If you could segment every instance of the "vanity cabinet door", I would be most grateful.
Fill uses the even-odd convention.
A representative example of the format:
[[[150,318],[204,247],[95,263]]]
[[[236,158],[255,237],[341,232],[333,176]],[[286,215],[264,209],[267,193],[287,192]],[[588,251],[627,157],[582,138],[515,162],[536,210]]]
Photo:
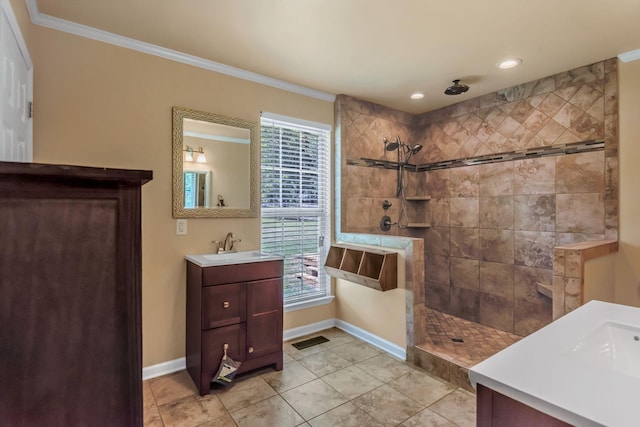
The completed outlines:
[[[247,359],[251,359],[282,350],[282,280],[278,278],[247,283]]]
[[[230,284],[226,285],[209,286],[203,289],[202,330],[244,322],[246,317],[246,288],[244,284]]]
[[[219,367],[224,353],[224,345],[228,344],[227,355],[237,361],[245,361],[246,344],[245,327],[243,323],[211,329],[202,332],[202,351],[201,356],[202,360],[201,381],[200,388],[201,394],[209,394],[210,383]]]

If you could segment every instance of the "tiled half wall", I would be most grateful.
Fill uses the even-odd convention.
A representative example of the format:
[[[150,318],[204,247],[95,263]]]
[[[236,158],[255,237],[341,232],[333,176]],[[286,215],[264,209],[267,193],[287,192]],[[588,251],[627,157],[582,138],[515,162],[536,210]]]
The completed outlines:
[[[424,297],[426,306],[522,336],[529,334],[552,320],[552,301],[536,291],[536,283],[553,284],[553,247],[591,240],[618,239],[618,203],[617,62],[611,59],[465,101],[439,110],[416,116],[342,95],[336,101],[336,139],[340,142],[341,232],[389,234],[424,239],[425,282]],[[347,160],[365,158],[395,161],[396,152],[384,152],[383,138],[394,140],[398,136],[409,144],[423,144],[424,148],[411,161],[418,164],[589,140],[605,141],[604,151],[565,155],[422,172],[406,172],[407,195],[431,195],[431,201],[406,202],[409,222],[430,222],[431,229],[392,228],[385,233],[379,227],[381,217],[386,214],[395,222],[399,217],[401,202],[395,195],[397,170],[348,165]],[[393,205],[385,212],[382,207],[383,200],[389,200]]]

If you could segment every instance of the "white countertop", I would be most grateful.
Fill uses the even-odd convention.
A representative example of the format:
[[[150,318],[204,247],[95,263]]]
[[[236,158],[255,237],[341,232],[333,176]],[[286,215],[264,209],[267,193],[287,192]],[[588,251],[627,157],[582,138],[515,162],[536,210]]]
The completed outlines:
[[[481,384],[511,398],[568,423],[578,426],[602,426],[623,427],[640,426],[640,378],[638,371],[640,364],[640,341],[638,337],[640,329],[640,308],[595,301],[591,301],[471,368],[469,374],[472,385]],[[589,342],[589,337],[603,337],[601,326],[608,322],[624,326],[624,348],[609,345],[596,347],[594,338]],[[598,360],[591,358],[591,350],[600,349]],[[616,357],[617,366],[614,370],[606,364],[611,362]]]
[[[184,256],[186,259],[201,267],[205,267],[225,265],[250,263],[266,261],[281,260],[284,258],[278,255],[261,253],[260,251],[241,251],[239,252],[231,252],[216,254],[192,254]]]

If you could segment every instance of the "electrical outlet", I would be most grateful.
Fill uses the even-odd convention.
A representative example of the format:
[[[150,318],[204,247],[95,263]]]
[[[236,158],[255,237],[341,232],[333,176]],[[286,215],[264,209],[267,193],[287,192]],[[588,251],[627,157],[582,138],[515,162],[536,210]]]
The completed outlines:
[[[187,220],[185,219],[177,219],[176,222],[176,235],[187,235]]]

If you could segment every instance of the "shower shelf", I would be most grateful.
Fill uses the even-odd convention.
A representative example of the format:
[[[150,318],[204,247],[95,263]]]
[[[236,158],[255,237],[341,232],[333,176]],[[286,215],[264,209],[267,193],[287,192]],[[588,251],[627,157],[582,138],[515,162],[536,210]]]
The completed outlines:
[[[421,196],[417,195],[415,196],[406,196],[405,199],[406,201],[417,202],[426,202],[431,200],[431,196],[427,195],[423,195]],[[428,223],[416,222],[412,223],[409,223],[405,226],[408,228],[429,228],[432,226]]]
[[[395,252],[350,245],[334,244],[330,247],[325,264],[325,269],[330,276],[346,280],[381,291],[385,291],[397,288],[397,253]]]

